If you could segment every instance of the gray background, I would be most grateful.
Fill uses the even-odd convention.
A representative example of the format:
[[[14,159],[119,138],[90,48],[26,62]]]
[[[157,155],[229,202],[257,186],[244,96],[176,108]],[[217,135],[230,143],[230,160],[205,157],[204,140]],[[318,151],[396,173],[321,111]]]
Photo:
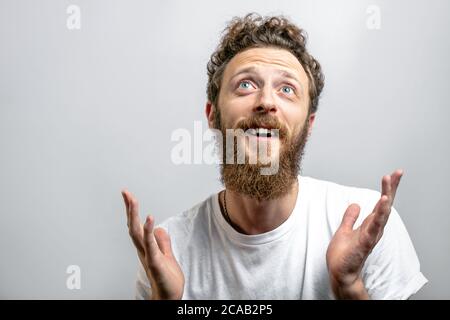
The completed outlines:
[[[152,213],[159,222],[190,207],[220,189],[217,166],[211,165],[173,165],[169,155],[175,143],[169,138],[176,128],[185,128],[192,132],[194,121],[201,120],[206,128],[204,113],[206,76],[206,64],[224,26],[233,16],[255,11],[264,14],[285,14],[308,31],[310,50],[323,65],[326,81],[314,131],[306,151],[303,174],[344,184],[379,190],[381,177],[399,167],[406,171],[396,198],[396,206],[410,234],[421,261],[423,273],[430,281],[415,298],[450,298],[450,282],[446,274],[450,267],[448,191],[450,150],[448,141],[450,52],[450,2],[445,0],[397,1],[182,1],[98,1],[93,0],[51,1],[26,1],[0,0],[0,298],[51,298],[74,299],[133,298],[137,258],[127,232],[125,214],[120,190],[126,187],[140,199],[141,215]],[[81,290],[68,290],[66,268],[73,263],[81,267]],[[368,30],[366,8],[373,3],[381,8],[381,30]],[[68,30],[66,9],[72,3],[81,8],[81,30]]]

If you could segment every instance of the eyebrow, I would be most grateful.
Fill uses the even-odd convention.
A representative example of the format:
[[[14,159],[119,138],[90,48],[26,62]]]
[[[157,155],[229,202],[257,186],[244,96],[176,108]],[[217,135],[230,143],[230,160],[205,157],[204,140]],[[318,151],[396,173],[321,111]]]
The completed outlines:
[[[278,70],[278,69],[274,72],[284,77],[292,79],[296,81],[299,85],[301,90],[303,91],[303,86],[299,79],[293,74],[287,71],[283,70]],[[258,69],[253,66],[248,67],[244,68],[243,69],[239,71],[231,77],[230,81],[232,80],[239,75],[245,73],[256,73],[257,70]]]

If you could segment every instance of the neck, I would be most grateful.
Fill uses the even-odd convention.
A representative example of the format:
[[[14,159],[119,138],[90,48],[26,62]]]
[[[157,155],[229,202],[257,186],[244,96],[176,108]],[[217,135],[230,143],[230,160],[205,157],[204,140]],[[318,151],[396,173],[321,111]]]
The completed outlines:
[[[280,198],[272,200],[258,200],[238,193],[226,188],[226,208],[233,227],[238,231],[245,234],[252,235],[268,232],[275,229],[288,219],[294,209],[298,193],[298,182],[296,179],[292,186],[286,194]]]

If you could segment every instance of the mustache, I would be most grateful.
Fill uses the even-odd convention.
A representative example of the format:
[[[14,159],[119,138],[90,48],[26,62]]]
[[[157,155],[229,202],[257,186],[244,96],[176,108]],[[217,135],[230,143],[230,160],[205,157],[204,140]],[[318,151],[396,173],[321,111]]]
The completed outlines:
[[[285,125],[280,122],[276,117],[265,114],[263,115],[254,115],[248,118],[242,120],[237,123],[234,129],[241,129],[245,132],[249,129],[261,128],[265,128],[269,130],[278,130],[280,139],[286,139],[288,135],[288,131]]]

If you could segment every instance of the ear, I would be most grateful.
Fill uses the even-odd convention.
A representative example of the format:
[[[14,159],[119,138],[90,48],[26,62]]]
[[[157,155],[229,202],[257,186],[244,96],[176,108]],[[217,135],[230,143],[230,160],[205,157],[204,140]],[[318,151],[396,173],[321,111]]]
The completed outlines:
[[[313,113],[309,115],[309,121],[308,136],[310,136],[312,132],[313,126],[315,119],[316,114],[314,113]]]
[[[205,108],[205,112],[207,119],[209,128],[211,129],[214,128],[214,120],[215,106],[209,101],[207,101]]]

